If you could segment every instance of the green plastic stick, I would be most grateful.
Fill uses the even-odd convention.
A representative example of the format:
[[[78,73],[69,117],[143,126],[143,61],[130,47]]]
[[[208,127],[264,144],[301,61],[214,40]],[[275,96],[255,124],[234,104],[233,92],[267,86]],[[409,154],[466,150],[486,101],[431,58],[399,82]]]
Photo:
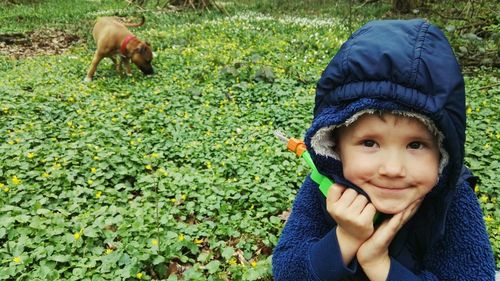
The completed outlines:
[[[319,173],[316,167],[313,162],[311,157],[308,151],[304,151],[301,156],[306,162],[311,169],[311,174],[310,176],[313,181],[319,185],[319,189],[326,198],[328,193],[329,188],[333,185],[333,181],[327,177]]]

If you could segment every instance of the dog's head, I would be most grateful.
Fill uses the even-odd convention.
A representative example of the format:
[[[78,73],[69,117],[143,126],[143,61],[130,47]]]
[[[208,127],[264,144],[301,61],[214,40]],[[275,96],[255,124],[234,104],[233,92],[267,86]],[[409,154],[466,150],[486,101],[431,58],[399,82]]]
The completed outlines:
[[[145,75],[149,75],[154,73],[154,70],[151,63],[153,58],[153,54],[150,46],[147,42],[143,43],[141,42],[134,50],[134,51],[130,59],[142,72]]]

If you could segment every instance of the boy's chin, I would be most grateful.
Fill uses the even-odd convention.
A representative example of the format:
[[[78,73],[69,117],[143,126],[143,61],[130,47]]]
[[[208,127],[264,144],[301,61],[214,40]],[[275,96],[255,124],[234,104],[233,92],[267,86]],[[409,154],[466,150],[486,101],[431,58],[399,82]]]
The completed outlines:
[[[385,200],[381,202],[373,201],[372,202],[372,203],[378,212],[390,215],[393,215],[401,212],[405,210],[411,203],[412,202],[406,203],[408,202],[392,202],[389,200]]]

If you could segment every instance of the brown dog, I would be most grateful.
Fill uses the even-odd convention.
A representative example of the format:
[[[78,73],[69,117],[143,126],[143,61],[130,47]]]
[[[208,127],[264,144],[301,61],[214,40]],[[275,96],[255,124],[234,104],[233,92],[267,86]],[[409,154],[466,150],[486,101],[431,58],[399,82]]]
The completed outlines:
[[[121,63],[125,65],[127,75],[131,75],[130,60],[146,75],[153,74],[154,72],[151,62],[153,57],[152,51],[150,46],[147,42],[143,42],[133,35],[127,28],[140,26],[144,24],[145,18],[142,16],[140,23],[134,24],[121,22],[117,17],[102,17],[97,20],[93,29],[93,37],[96,42],[97,48],[86,77],[85,82],[91,81],[95,73],[97,66],[104,57],[109,57],[114,61],[117,73],[121,73]],[[121,61],[118,61],[117,55],[120,55]]]

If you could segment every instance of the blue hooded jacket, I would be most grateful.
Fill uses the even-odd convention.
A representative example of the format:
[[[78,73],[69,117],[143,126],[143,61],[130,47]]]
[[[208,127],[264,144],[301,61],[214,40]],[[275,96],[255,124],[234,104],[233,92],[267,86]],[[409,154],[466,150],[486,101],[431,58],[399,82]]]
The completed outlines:
[[[324,71],[317,85],[313,122],[305,137],[305,143],[319,172],[348,187],[358,188],[343,178],[341,162],[325,151],[330,144],[318,143],[317,136],[324,129],[342,125],[354,115],[365,110],[376,110],[411,113],[428,118],[442,135],[442,155],[446,160],[437,184],[425,198],[419,210],[398,233],[389,247],[391,262],[388,280],[400,281],[423,280],[494,280],[494,259],[482,217],[482,213],[473,189],[477,179],[463,165],[465,134],[465,93],[463,77],[448,40],[438,28],[422,20],[383,20],[370,22],[354,33],[343,45]],[[276,280],[368,280],[355,260],[347,266],[343,264],[335,230],[336,223],[327,212],[325,198],[319,190],[317,184],[307,177],[296,197],[293,208],[273,255],[273,273]]]

